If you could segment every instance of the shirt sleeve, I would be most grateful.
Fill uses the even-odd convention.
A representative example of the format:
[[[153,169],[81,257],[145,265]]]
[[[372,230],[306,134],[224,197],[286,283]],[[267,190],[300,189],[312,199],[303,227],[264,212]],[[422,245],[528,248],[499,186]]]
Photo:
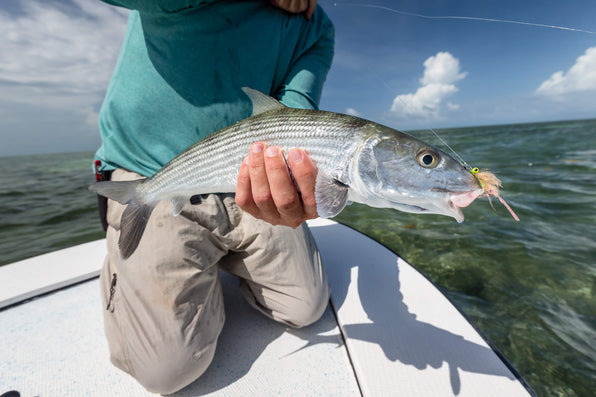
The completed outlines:
[[[298,108],[317,109],[321,98],[323,86],[331,66],[334,54],[334,45],[335,35],[334,26],[321,8],[317,5],[317,10],[309,22],[309,32],[301,35],[303,42],[296,47],[303,50],[297,50],[296,55],[278,91],[274,95],[287,106]]]

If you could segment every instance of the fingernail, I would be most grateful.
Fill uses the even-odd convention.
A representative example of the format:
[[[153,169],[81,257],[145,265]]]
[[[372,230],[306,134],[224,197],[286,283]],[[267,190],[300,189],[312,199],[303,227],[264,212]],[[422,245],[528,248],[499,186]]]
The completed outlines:
[[[301,163],[303,159],[303,155],[301,151],[297,149],[293,149],[289,152],[288,156],[291,162],[295,164]]]
[[[265,151],[265,155],[268,157],[274,157],[278,155],[278,148],[274,147],[268,147]]]
[[[248,156],[244,158],[243,163],[244,165],[248,166],[249,164],[249,160]]]
[[[251,150],[252,153],[260,153],[263,151],[264,145],[261,143],[256,143],[252,145]]]

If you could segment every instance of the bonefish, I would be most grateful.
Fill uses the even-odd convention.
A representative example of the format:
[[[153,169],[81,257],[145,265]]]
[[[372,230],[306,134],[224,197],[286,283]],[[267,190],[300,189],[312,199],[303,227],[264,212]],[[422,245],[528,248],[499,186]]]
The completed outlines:
[[[453,217],[460,223],[464,218],[462,209],[487,192],[477,178],[459,162],[446,153],[409,135],[379,124],[353,116],[332,112],[289,108],[261,92],[248,88],[242,88],[254,105],[251,117],[213,133],[182,152],[151,177],[144,180],[118,182],[114,181],[99,182],[91,186],[90,190],[127,205],[122,217],[119,247],[123,258],[129,257],[137,247],[153,209],[160,200],[171,200],[174,215],[178,215],[191,197],[198,194],[235,192],[239,168],[252,143],[261,142],[279,147],[283,152],[295,147],[304,149],[316,164],[318,170],[315,192],[318,214],[322,217],[334,217],[350,202],[359,202],[373,207],[388,208],[415,213],[441,214]]]

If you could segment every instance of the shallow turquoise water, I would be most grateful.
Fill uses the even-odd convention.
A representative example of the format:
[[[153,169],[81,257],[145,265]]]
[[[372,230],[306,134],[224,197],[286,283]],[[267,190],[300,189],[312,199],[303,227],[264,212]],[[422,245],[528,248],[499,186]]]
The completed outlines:
[[[540,396],[593,396],[596,383],[596,120],[578,121],[441,130],[439,134],[472,166],[491,169],[503,182],[502,194],[522,219],[515,223],[504,207],[493,199],[494,211],[485,198],[464,209],[466,221],[460,225],[446,216],[416,215],[352,205],[339,215],[336,219],[366,233],[398,253],[443,288],[446,293],[480,328],[509,359]],[[0,265],[31,256],[102,237],[96,210],[96,198],[86,190],[93,181],[91,170],[92,153],[67,154],[0,158]],[[428,132],[415,132],[417,136],[436,144],[436,139]]]

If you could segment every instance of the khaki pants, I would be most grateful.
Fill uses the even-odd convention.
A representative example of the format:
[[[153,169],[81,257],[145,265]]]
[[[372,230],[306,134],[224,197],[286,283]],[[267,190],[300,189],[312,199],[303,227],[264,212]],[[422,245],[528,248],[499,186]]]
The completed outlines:
[[[225,319],[219,273],[222,269],[239,277],[241,291],[252,306],[273,319],[293,327],[305,326],[317,320],[325,310],[329,296],[327,281],[315,243],[306,225],[296,229],[271,225],[256,219],[237,207],[233,195],[204,195],[200,204],[188,204],[178,216],[173,217],[171,202],[161,201],[152,214],[138,248],[126,261],[120,259],[117,242],[120,231],[120,219],[125,206],[110,200],[108,206],[107,255],[100,278],[104,308],[104,325],[113,364],[135,377],[147,390],[165,394],[179,390],[197,379],[208,367],[214,355],[216,344]],[[139,179],[139,174],[117,169],[112,176],[112,180]]]

